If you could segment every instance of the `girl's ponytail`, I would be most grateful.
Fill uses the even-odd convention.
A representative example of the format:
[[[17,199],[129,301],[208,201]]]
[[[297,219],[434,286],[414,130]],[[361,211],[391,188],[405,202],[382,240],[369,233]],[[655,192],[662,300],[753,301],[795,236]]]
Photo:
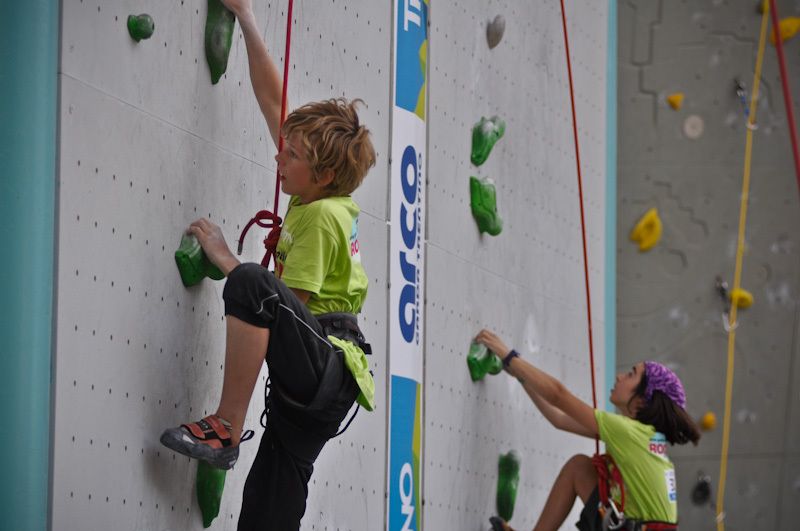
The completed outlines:
[[[663,391],[648,389],[648,378],[647,371],[645,371],[639,384],[634,392],[634,396],[642,397],[644,405],[636,412],[636,420],[654,426],[657,431],[663,434],[671,444],[685,444],[689,442],[697,445],[701,435],[698,426],[687,412]],[[643,400],[647,391],[649,396],[647,400]]]

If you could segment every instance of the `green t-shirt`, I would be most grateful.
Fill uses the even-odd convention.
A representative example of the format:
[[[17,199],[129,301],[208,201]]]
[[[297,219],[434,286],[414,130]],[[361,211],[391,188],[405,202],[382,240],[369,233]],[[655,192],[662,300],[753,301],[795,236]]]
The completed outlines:
[[[320,199],[305,205],[299,203],[299,198],[295,196],[291,200],[285,217],[276,251],[276,274],[288,287],[308,291],[312,293],[306,304],[312,314],[336,312],[359,313],[367,293],[368,279],[361,265],[358,235],[358,219],[360,210],[350,197],[335,197]]]
[[[280,239],[276,249],[276,274],[288,287],[312,292],[306,304],[312,314],[343,312],[356,314],[360,311],[367,293],[368,279],[361,265],[358,235],[358,219],[360,210],[350,197],[336,197],[320,199],[306,205],[300,204],[299,198],[295,196],[290,199],[289,207],[282,226]],[[353,375],[361,391],[356,400],[370,412],[374,409],[374,384],[364,352],[352,343],[329,336],[329,340],[343,352],[345,364]]]
[[[626,500],[624,513],[627,517],[640,521],[659,521],[671,523],[677,523],[676,483],[674,466],[667,456],[666,452],[667,442],[664,436],[656,431],[654,427],[618,414],[595,410],[601,440],[605,441],[607,453],[612,456],[622,475],[625,486]]]

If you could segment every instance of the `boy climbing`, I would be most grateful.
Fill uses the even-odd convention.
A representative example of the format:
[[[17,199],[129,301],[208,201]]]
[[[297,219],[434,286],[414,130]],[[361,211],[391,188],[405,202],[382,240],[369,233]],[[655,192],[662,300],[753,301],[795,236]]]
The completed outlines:
[[[246,411],[263,361],[267,363],[270,379],[266,429],[245,485],[238,529],[297,529],[305,510],[312,465],[326,442],[337,433],[340,424],[355,400],[371,410],[374,387],[363,352],[369,349],[355,319],[366,297],[368,280],[361,264],[357,230],[360,211],[350,196],[376,161],[369,131],[359,123],[355,103],[340,99],[308,104],[290,113],[281,128],[282,80],[259,33],[250,0],[222,0],[239,20],[247,49],[252,87],[276,146],[281,135],[286,143],[276,157],[283,192],[292,195],[276,251],[276,270],[274,274],[258,264],[241,264],[231,252],[219,227],[204,218],[194,222],[189,230],[197,237],[210,261],[225,274],[226,350],[222,393],[216,413],[203,419],[165,430],[160,440],[166,447],[226,470],[233,466],[238,457]]]

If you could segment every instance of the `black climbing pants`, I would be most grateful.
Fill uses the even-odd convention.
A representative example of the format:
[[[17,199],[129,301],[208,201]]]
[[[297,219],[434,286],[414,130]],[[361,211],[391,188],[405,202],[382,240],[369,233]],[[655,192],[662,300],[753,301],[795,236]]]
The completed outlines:
[[[324,328],[317,319],[286,285],[265,268],[257,264],[241,264],[229,273],[223,295],[226,315],[235,317],[249,324],[270,330],[269,348],[266,354],[271,389],[267,401],[267,424],[257,455],[246,480],[238,529],[242,531],[258,530],[295,531],[305,511],[309,480],[313,471],[313,464],[325,443],[334,436],[359,392],[357,384],[344,363],[343,353],[327,339],[327,335],[334,335],[358,344],[363,343],[363,336],[351,328],[339,330]],[[348,314],[332,314],[344,317],[354,325],[356,317]]]

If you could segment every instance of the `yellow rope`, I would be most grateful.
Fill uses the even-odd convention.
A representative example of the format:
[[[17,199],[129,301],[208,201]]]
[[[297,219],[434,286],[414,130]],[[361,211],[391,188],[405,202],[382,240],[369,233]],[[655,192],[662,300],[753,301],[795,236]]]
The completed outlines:
[[[753,88],[753,92],[750,104],[749,117],[747,130],[743,185],[741,197],[740,216],[734,280],[733,290],[738,290],[740,286],[744,241],[745,224],[747,209],[750,174],[752,144],[759,84],[768,20],[768,9],[769,3],[765,1]],[[728,356],[725,401],[725,412],[721,456],[720,473],[716,508],[717,512],[717,525],[718,531],[724,531],[724,514],[723,505],[727,467],[727,461],[729,442],[731,405],[734,363],[735,331],[736,326],[737,304],[732,303],[729,321],[730,325],[728,347]]]

